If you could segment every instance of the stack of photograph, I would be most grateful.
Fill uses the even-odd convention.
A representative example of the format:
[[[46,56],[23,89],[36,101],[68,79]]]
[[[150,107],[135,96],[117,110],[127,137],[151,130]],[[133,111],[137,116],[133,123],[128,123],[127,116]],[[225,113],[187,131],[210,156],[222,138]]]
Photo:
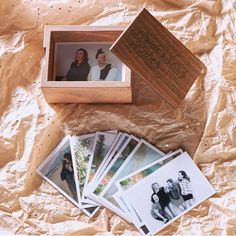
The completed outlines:
[[[144,235],[153,235],[214,194],[215,191],[188,154],[180,149],[166,154],[144,140],[128,134],[112,130],[111,131],[99,132],[78,136],[66,136],[53,151],[37,169],[38,174],[40,175],[91,218],[98,211],[100,207],[106,207],[137,227],[138,231]]]

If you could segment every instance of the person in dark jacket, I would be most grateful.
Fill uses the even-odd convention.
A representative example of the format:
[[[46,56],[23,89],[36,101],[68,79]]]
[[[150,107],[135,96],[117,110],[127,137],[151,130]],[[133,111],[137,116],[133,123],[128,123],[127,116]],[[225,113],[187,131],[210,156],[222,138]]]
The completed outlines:
[[[164,221],[162,222],[166,223],[168,222],[170,218],[162,208],[160,204],[158,195],[155,193],[153,193],[151,197],[152,205],[151,210],[151,214],[153,218],[159,221]]]
[[[65,153],[63,157],[62,163],[62,167],[60,175],[62,182],[65,188],[69,194],[73,199],[77,201],[78,200],[77,198],[76,187],[74,177],[74,173],[72,165],[72,161],[71,154],[69,153]]]
[[[167,186],[166,190],[171,200],[172,204],[176,206],[181,212],[185,211],[186,207],[184,203],[184,200],[181,194],[181,189],[179,183],[174,181],[173,179],[168,179],[167,182]]]
[[[175,217],[176,215],[174,208],[171,202],[170,198],[166,192],[165,191],[164,187],[160,187],[160,186],[157,182],[153,183],[151,187],[152,187],[153,192],[156,193],[159,198],[159,202],[161,206],[162,210],[164,210],[171,218],[171,219]]]
[[[69,70],[66,75],[67,81],[87,81],[88,79],[88,75],[90,71],[90,66],[88,63],[88,53],[85,49],[81,48],[75,52],[75,59],[72,63]]]

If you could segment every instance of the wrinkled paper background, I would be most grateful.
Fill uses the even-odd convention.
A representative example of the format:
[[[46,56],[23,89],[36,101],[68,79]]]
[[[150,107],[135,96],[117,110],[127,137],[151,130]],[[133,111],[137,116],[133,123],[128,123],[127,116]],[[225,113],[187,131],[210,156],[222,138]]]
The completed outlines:
[[[215,195],[160,232],[161,235],[236,235],[236,127],[236,89],[236,0],[179,0],[155,0],[151,1],[133,0],[108,1],[108,0],[52,1],[0,0],[0,160],[0,234],[43,234],[92,235],[138,235],[133,225],[129,225],[119,217],[103,208],[91,220],[36,174],[35,169],[60,141],[65,134],[83,134],[99,130],[118,129],[144,138],[165,152],[181,147],[189,152],[202,171],[217,191]],[[207,73],[199,77],[178,109],[174,110],[138,77],[134,75],[133,84],[134,103],[127,105],[83,105],[69,104],[47,105],[40,88],[41,66],[44,60],[43,41],[43,29],[46,24],[99,25],[128,25],[144,6],[194,53],[204,62],[207,68]]]

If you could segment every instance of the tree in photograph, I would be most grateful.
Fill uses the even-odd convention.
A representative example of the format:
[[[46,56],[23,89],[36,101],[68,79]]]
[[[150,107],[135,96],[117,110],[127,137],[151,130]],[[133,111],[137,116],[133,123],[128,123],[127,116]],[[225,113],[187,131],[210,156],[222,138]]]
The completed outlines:
[[[129,178],[127,179],[126,179],[120,182],[120,184],[125,191],[129,186],[131,182],[131,179]]]
[[[93,139],[91,138],[85,138],[87,139],[78,140],[74,148],[75,152],[76,165],[77,169],[78,177],[80,185],[80,190],[82,191],[83,189],[86,177],[87,169],[87,164],[89,160],[91,153],[90,147],[93,141]]]
[[[105,187],[101,184],[100,183],[94,191],[94,194],[99,195],[100,195],[100,194],[104,188]]]
[[[102,161],[104,157],[105,147],[105,139],[104,135],[99,135],[98,138],[98,140],[96,144],[94,158],[93,162],[93,166],[96,168]]]
[[[88,138],[80,140],[80,145],[84,147],[85,148],[89,149],[89,148],[93,141],[93,138],[89,137],[91,138]]]

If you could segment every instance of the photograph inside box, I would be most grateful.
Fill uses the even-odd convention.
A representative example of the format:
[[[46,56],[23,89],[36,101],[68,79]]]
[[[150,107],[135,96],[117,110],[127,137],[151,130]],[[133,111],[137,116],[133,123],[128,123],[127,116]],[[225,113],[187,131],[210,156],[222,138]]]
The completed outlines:
[[[55,44],[54,64],[53,75],[53,80],[58,81],[122,81],[122,63],[114,54],[109,51],[111,44],[107,43],[91,43],[87,42],[85,43],[59,42]]]

